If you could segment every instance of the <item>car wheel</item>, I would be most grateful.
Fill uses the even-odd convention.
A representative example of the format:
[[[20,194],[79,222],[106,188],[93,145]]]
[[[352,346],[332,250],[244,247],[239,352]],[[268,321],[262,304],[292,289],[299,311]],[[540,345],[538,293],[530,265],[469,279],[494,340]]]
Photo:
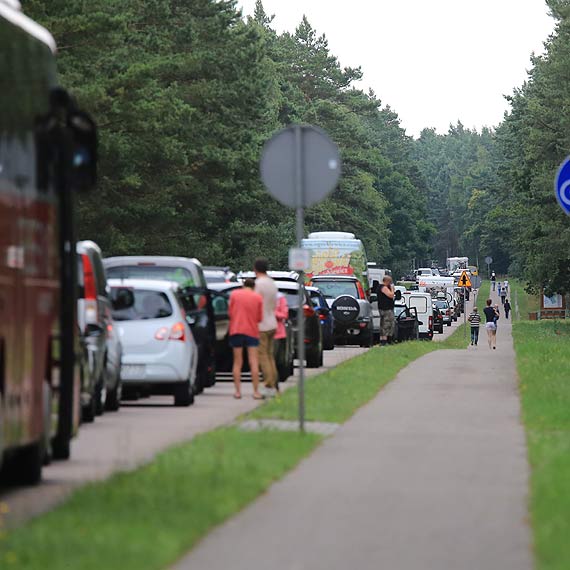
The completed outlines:
[[[319,351],[318,348],[316,350],[314,349],[307,353],[306,358],[306,362],[307,368],[319,368],[321,365],[321,359],[322,351]]]
[[[174,393],[174,405],[178,407],[187,407],[194,403],[194,391],[190,381],[186,381],[175,386]]]
[[[106,392],[106,380],[105,375],[106,374],[102,373],[101,377],[97,383],[95,390],[95,412],[96,416],[101,416],[104,412],[105,408]]]
[[[57,460],[67,460],[70,456],[71,442],[69,438],[64,438],[55,436],[52,440],[52,444],[51,445],[53,458]]]
[[[36,485],[41,481],[42,471],[45,456],[45,452],[42,435],[40,441],[26,446],[18,451],[10,457],[6,464],[5,474],[8,481],[21,485]]]
[[[452,325],[451,321],[447,323],[448,328],[449,327],[452,326]]]
[[[122,395],[122,385],[120,377],[119,377],[114,388],[108,391],[105,403],[105,409],[109,411],[118,411],[120,407],[120,403]]]
[[[89,404],[82,406],[82,423],[91,423],[95,420],[96,412],[96,394],[92,394],[90,399]]]

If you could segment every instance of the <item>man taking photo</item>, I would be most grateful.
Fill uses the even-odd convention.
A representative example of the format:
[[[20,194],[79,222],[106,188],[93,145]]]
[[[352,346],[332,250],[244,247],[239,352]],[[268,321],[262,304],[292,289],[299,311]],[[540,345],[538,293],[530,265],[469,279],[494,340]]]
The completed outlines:
[[[381,284],[377,288],[376,292],[378,300],[378,305],[380,316],[380,342],[381,346],[385,346],[389,337],[392,335],[394,327],[394,304],[395,294],[392,279],[390,276],[385,276]]]

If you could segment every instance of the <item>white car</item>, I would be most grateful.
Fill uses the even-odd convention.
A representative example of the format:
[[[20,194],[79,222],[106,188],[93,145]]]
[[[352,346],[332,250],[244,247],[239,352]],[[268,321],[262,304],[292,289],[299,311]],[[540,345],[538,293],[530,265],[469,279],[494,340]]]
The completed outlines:
[[[179,406],[190,406],[194,400],[198,354],[197,346],[178,295],[179,284],[173,282],[138,279],[110,279],[108,283],[113,294],[121,293],[126,290],[134,296],[134,302],[130,308],[113,311],[114,324],[119,328],[123,349],[121,375],[124,391],[144,390],[148,393],[174,395],[174,405]]]

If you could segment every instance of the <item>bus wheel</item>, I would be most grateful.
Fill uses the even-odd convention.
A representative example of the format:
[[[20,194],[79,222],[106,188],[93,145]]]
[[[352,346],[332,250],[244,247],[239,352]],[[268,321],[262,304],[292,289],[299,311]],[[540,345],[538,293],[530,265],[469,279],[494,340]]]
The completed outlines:
[[[42,469],[45,456],[43,437],[41,441],[27,446],[18,451],[9,461],[8,470],[8,476],[14,483],[24,485],[33,485],[37,484],[41,481]]]

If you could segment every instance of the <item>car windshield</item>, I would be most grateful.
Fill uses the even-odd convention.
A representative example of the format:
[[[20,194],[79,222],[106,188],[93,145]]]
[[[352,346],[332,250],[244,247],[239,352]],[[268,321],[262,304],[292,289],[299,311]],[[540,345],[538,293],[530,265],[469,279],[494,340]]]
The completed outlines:
[[[151,319],[156,319],[170,317],[173,313],[173,308],[165,292],[139,289],[133,290],[134,298],[134,303],[132,307],[126,309],[114,310],[112,315],[114,320],[119,321],[131,321]]]
[[[207,274],[205,275],[207,283],[224,283],[228,281],[228,280],[224,274]]]
[[[325,297],[325,298],[334,299],[342,295],[349,295],[357,298],[359,297],[356,282],[349,280],[332,280],[328,281],[322,280],[318,280],[318,287]]]
[[[299,308],[299,295],[298,290],[292,289],[279,288],[279,292],[285,295],[287,302],[288,308]]]
[[[138,279],[161,280],[173,281],[184,286],[194,286],[195,282],[191,273],[186,268],[152,265],[146,265],[127,265],[107,268],[107,276],[110,280],[111,278],[120,279]]]
[[[394,308],[394,315],[396,318],[404,312],[405,312],[406,308],[406,306],[404,305],[395,305]]]
[[[448,308],[448,305],[447,301],[443,301],[439,300],[435,302],[435,304],[437,308],[444,309]]]
[[[320,307],[322,304],[320,293],[315,291],[310,291],[309,294],[314,307]]]

